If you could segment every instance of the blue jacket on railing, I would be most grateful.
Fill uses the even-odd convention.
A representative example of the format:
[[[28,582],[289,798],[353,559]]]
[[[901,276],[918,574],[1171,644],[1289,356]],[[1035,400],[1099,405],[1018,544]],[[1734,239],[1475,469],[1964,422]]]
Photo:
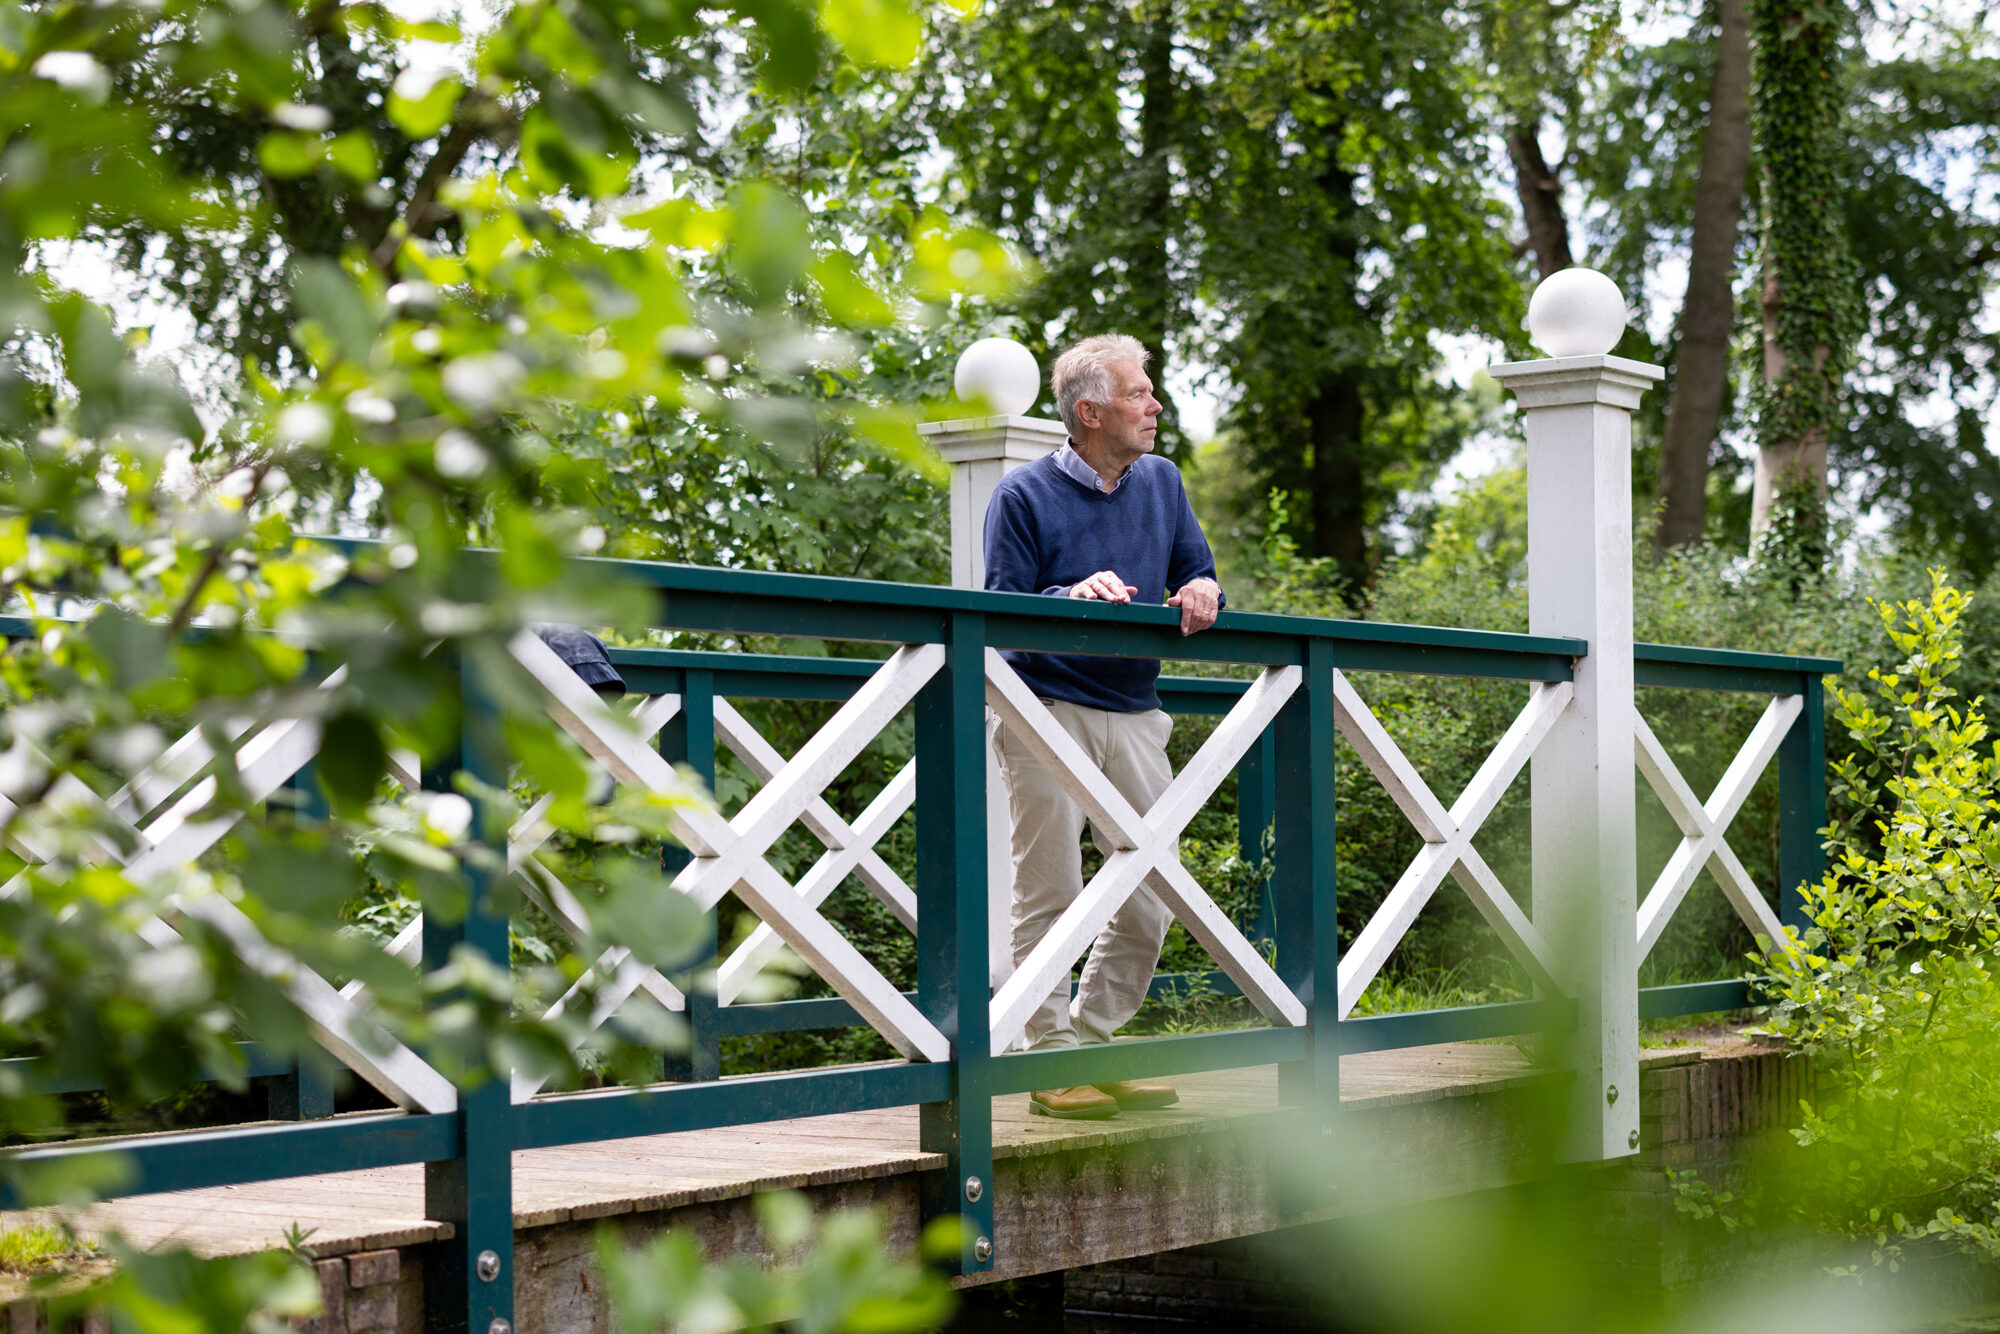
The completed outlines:
[[[1112,493],[1090,490],[1044,458],[1008,474],[997,486],[986,517],[984,548],[987,589],[1068,597],[1071,586],[1097,572],[1109,569],[1138,591],[1133,602],[1158,605],[1193,578],[1216,578],[1212,553],[1189,504],[1178,469],[1165,459],[1150,455],[1137,458],[1124,482]],[[1156,687],[1160,662],[1150,659],[1012,652],[1003,655],[1038,695],[1114,712],[1137,712],[1160,707]]]

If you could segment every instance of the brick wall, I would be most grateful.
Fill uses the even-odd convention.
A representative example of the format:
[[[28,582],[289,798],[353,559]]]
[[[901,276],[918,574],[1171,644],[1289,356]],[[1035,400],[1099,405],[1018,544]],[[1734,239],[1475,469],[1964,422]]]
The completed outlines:
[[[1708,1230],[1690,1227],[1675,1208],[1676,1193],[1668,1172],[1694,1172],[1715,1189],[1737,1191],[1758,1146],[1796,1121],[1799,1100],[1809,1092],[1810,1067],[1774,1049],[1732,1039],[1702,1046],[1643,1053],[1641,1076],[1641,1152],[1628,1159],[1562,1179],[1514,1189],[1562,1200],[1577,1234],[1563,1243],[1587,1258],[1586,1276],[1621,1294],[1655,1293],[1663,1300],[1708,1280],[1767,1261],[1760,1244],[1740,1238],[1728,1249],[1707,1245]],[[1222,1322],[1239,1329],[1298,1329],[1312,1323],[1300,1318],[1344,1288],[1341,1224],[1318,1225],[1073,1270],[1065,1274],[1063,1304],[1075,1322],[1078,1313]],[[1315,1283],[1299,1282],[1301,1272],[1317,1275]]]
[[[400,1314],[417,1312],[411,1283],[405,1279],[401,1253],[393,1248],[315,1261],[313,1266],[321,1294],[322,1314],[294,1323],[301,1334],[397,1334]],[[43,1302],[23,1298],[0,1308],[0,1334],[111,1334],[108,1320],[102,1315],[91,1315],[61,1331],[53,1326]]]
[[[393,1248],[316,1261],[314,1267],[320,1286],[322,1314],[299,1324],[302,1334],[395,1334],[398,1326],[398,1283],[401,1276],[401,1253]]]

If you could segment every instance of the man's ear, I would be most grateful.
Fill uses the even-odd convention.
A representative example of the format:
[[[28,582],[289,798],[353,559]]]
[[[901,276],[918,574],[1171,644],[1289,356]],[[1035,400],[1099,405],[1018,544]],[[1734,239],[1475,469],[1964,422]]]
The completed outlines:
[[[1100,407],[1096,402],[1089,400],[1079,400],[1075,409],[1080,423],[1093,429],[1101,427],[1102,423]]]

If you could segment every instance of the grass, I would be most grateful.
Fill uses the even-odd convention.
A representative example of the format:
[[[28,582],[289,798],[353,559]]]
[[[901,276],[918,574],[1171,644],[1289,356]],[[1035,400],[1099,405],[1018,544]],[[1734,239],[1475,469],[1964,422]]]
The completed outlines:
[[[1720,1011],[1643,1020],[1640,1024],[1639,1045],[1642,1050],[1668,1049],[1692,1045],[1726,1033],[1733,1033],[1767,1013],[1765,1009],[1754,1008],[1742,1010]]]
[[[0,1233],[0,1274],[26,1276],[61,1268],[65,1262],[94,1255],[98,1248],[94,1241],[79,1238],[62,1224],[38,1221]]]

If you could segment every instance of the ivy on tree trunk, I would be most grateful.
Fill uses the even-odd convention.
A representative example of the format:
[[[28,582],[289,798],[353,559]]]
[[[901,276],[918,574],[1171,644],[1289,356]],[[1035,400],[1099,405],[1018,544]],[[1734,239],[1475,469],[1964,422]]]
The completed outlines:
[[[1753,537],[1771,526],[1774,514],[1782,510],[1801,539],[1824,525],[1827,445],[1839,421],[1839,395],[1857,324],[1852,254],[1843,218],[1845,158],[1841,139],[1845,94],[1843,40],[1849,17],[1842,0],[1752,0],[1750,9],[1753,46],[1752,123],[1761,166],[1761,251],[1762,373],[1757,416],[1758,445],[1752,525]]]

